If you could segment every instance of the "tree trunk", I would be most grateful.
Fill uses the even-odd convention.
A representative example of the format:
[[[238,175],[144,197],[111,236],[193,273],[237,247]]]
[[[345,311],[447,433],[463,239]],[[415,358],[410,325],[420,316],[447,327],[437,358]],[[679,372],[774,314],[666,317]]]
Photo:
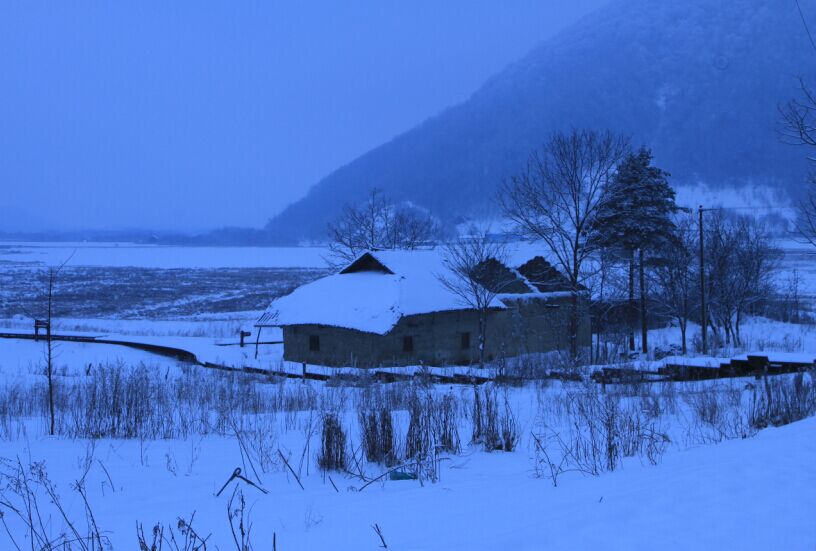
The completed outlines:
[[[478,320],[479,324],[479,359],[480,367],[484,369],[485,361],[485,349],[486,317],[486,312],[480,311]]]
[[[736,346],[741,346],[741,342],[740,329],[742,314],[739,308],[736,313],[734,331],[734,340]]]
[[[577,366],[578,362],[578,356],[577,335],[579,323],[579,307],[578,303],[579,281],[580,275],[578,257],[578,250],[574,248],[572,252],[573,254],[573,261],[571,279],[572,292],[571,297],[570,330],[570,351],[573,364]]]
[[[594,358],[591,358],[590,362],[595,362],[600,360],[601,354],[601,335],[600,330],[596,336]]]
[[[52,316],[53,290],[54,279],[54,275],[52,272],[49,276],[47,304],[47,326],[46,330],[47,340],[47,364],[46,368],[47,372],[49,403],[50,425],[49,434],[53,436],[55,432],[54,392],[53,385],[53,361],[52,330],[51,326]]]
[[[573,363],[577,365],[578,356],[577,349],[577,338],[579,314],[578,309],[578,294],[577,290],[573,290],[571,297],[570,328],[570,351]]]
[[[639,251],[639,275],[640,297],[640,317],[641,327],[642,351],[644,354],[648,353],[648,334],[647,313],[645,279],[644,254],[642,247]]]
[[[634,274],[635,270],[634,249],[630,253],[629,264],[628,297],[627,322],[629,333],[629,350],[634,351],[636,347],[634,330],[635,322],[635,311]]]
[[[687,323],[685,319],[679,318],[678,320],[681,333],[681,343],[682,355],[687,355],[687,342],[686,335]]]

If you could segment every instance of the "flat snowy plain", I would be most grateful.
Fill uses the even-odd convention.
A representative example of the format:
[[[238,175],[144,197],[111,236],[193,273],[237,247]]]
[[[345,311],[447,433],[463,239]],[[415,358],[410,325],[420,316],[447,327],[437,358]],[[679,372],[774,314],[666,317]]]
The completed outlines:
[[[754,379],[610,387],[603,396],[595,386],[555,381],[518,387],[484,387],[498,398],[500,416],[511,412],[518,440],[514,451],[486,451],[483,444],[470,442],[474,427],[474,391],[473,387],[400,383],[385,385],[362,381],[320,383],[252,376],[238,376],[194,366],[120,346],[61,342],[57,349],[57,392],[87,399],[88,392],[71,389],[103,389],[105,373],[141,374],[144,379],[124,378],[134,395],[118,406],[124,426],[132,410],[145,405],[151,412],[171,412],[173,423],[147,413],[168,435],[151,435],[153,425],[138,425],[141,433],[123,437],[123,429],[109,427],[90,439],[77,402],[60,404],[57,436],[49,436],[44,406],[43,343],[0,338],[0,500],[25,512],[23,493],[12,484],[19,465],[37,497],[43,532],[49,538],[73,534],[66,516],[81,535],[87,533],[88,517],[77,482],[87,497],[99,534],[116,549],[138,549],[137,527],[141,526],[149,543],[155,524],[181,538],[180,518],[207,540],[207,549],[236,549],[227,508],[235,490],[245,498],[244,519],[255,549],[298,549],[379,549],[384,539],[389,549],[816,549],[816,419],[810,418],[780,427],[749,431],[744,418],[754,396]],[[433,480],[392,480],[389,475],[365,485],[391,468],[363,458],[358,410],[386,405],[392,411],[397,455],[404,455],[410,424],[410,398],[452,401],[460,451],[438,453]],[[665,437],[652,461],[643,450],[621,455],[614,469],[591,474],[564,462],[564,450],[554,438],[571,434],[570,400],[607,400]],[[202,312],[201,316],[172,319],[67,318],[58,320],[60,330],[147,340],[207,351],[236,350],[216,346],[234,340],[235,329],[249,325],[259,312]],[[77,245],[75,260],[99,266],[210,267],[317,267],[323,253],[314,250],[260,250],[249,260],[235,249],[199,249]],[[811,327],[753,319],[744,330],[751,349],[816,354],[816,338]],[[345,472],[321,473],[316,463],[321,444],[321,413],[334,411],[347,434],[349,454],[356,457]],[[0,549],[35,549],[25,519],[0,505],[6,529],[0,523]],[[0,262],[56,262],[75,247],[17,245],[14,253],[0,247]],[[188,389],[196,395],[171,406],[161,403],[162,390]],[[30,320],[19,316],[0,321],[6,330],[28,330]],[[268,494],[242,481],[233,481],[217,495],[236,467]],[[280,361],[279,348],[266,347],[261,361],[271,366]],[[45,473],[66,514],[64,518],[42,484]],[[676,330],[653,331],[652,342],[673,342]],[[257,399],[252,407],[229,408],[246,398]],[[564,464],[564,472],[553,478],[551,465]],[[705,400],[711,396],[722,397],[718,407]]]

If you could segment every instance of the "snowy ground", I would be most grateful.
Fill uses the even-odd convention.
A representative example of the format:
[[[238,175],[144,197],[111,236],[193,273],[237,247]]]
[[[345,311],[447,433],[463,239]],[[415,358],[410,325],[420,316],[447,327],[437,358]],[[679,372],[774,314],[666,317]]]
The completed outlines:
[[[729,358],[747,352],[756,352],[771,351],[795,353],[800,352],[816,352],[816,327],[810,324],[798,324],[786,323],[757,317],[747,319],[741,327],[741,336],[743,344],[739,347],[732,346],[724,347],[717,354]],[[676,326],[649,331],[649,346],[665,349],[680,342],[680,330]],[[700,329],[699,325],[690,322],[688,329],[688,340],[691,354],[694,355],[692,344],[695,337],[699,337]]]
[[[195,354],[201,363],[212,363],[220,366],[240,368],[251,367],[273,370],[279,369],[282,359],[281,345],[260,347],[258,359],[254,357],[254,347],[231,345],[223,346],[215,344],[216,340],[207,337],[137,336],[105,334],[103,338],[125,342],[129,341],[181,349]],[[168,366],[175,367],[179,362],[161,355],[121,345],[62,341],[55,341],[55,352],[54,369],[58,376],[73,376],[83,374],[89,366],[102,365],[107,363],[132,365],[145,364],[161,370]],[[27,376],[44,373],[45,343],[26,339],[0,339],[0,379],[17,375]]]
[[[8,479],[19,463],[38,494],[45,531],[53,537],[70,530],[35,478],[45,470],[69,517],[81,532],[87,523],[76,481],[81,480],[98,527],[115,549],[137,549],[137,523],[148,536],[157,522],[179,535],[179,519],[191,520],[196,531],[209,538],[208,548],[235,549],[227,515],[228,500],[237,487],[244,494],[254,549],[271,549],[273,534],[279,549],[377,549],[382,544],[372,525],[379,526],[389,549],[816,549],[816,417],[775,428],[748,430],[744,419],[756,394],[753,378],[673,385],[609,386],[608,390],[627,415],[668,437],[653,466],[641,450],[597,476],[568,469],[554,483],[534,437],[543,438],[555,464],[563,460],[563,450],[545,437],[569,433],[573,420],[565,411],[567,397],[589,389],[578,383],[551,383],[496,388],[500,411],[511,410],[520,437],[515,452],[489,451],[471,441],[473,389],[466,386],[374,385],[366,381],[317,383],[237,376],[178,363],[174,360],[122,346],[59,342],[56,363],[58,399],[77,387],[102,400],[112,389],[100,374],[111,367],[127,373],[144,373],[157,397],[177,390],[195,392],[213,409],[202,414],[195,399],[171,414],[194,427],[200,422],[209,428],[165,438],[107,436],[89,440],[78,427],[87,403],[61,403],[58,436],[47,436],[43,366],[44,343],[0,338],[0,491],[7,500],[19,500]],[[359,448],[361,439],[356,407],[373,397],[393,405],[396,441],[404,448],[410,423],[403,392],[454,397],[461,452],[441,454],[437,481],[380,479],[360,491],[365,482],[349,472],[321,473],[317,467],[322,412],[335,411],[347,433],[350,453]],[[0,264],[25,270],[60,261],[77,246],[74,265],[101,270],[114,266],[161,270],[186,269],[321,267],[323,249],[233,249],[135,246],[124,244],[0,244]],[[133,319],[99,316],[60,317],[55,324],[56,331],[181,347],[217,364],[281,366],[280,345],[265,346],[256,362],[253,349],[236,347],[238,329],[250,327],[260,312],[247,309]],[[727,357],[753,352],[816,354],[816,333],[812,327],[753,318],[742,329],[745,347],[721,351]],[[7,509],[0,525],[0,549],[31,549],[24,523]],[[127,378],[122,381],[131,397],[114,408],[167,407],[144,397],[144,388]],[[20,312],[9,312],[0,322],[0,331],[30,331],[31,321]],[[679,331],[669,328],[650,332],[651,344],[665,348],[678,342]],[[244,483],[231,482],[220,496],[215,495],[236,467],[270,493],[265,494]],[[816,281],[808,251],[791,256],[808,281]],[[360,470],[368,480],[386,471],[384,465],[362,461]],[[254,411],[230,410],[236,397],[255,396]],[[278,449],[301,479],[302,489],[278,454]],[[269,332],[262,340],[277,340],[280,334]]]
[[[152,366],[159,370],[176,367],[177,363],[148,352],[113,345],[65,342],[56,344],[55,351],[54,371],[58,378],[67,378],[84,374],[89,365],[114,364],[137,365],[141,363]],[[44,343],[21,339],[0,339],[0,384],[25,380],[32,382],[44,380],[45,350]]]
[[[314,460],[319,441],[313,417],[304,411],[295,417],[281,414],[266,427],[265,442],[272,459],[264,463],[254,451],[244,454],[237,438],[227,435],[168,440],[71,439],[33,435],[3,444],[3,457],[23,463],[40,462],[77,526],[84,526],[82,502],[71,486],[82,478],[97,525],[117,550],[135,548],[137,522],[149,533],[156,523],[175,528],[179,518],[193,521],[193,527],[219,549],[234,549],[227,519],[227,501],[237,487],[243,491],[254,549],[271,548],[273,533],[279,549],[376,549],[381,543],[371,526],[378,524],[390,549],[812,549],[816,543],[816,437],[816,419],[811,418],[784,427],[765,429],[753,437],[703,445],[676,439],[654,467],[641,457],[625,459],[620,469],[595,476],[570,471],[559,476],[557,488],[537,471],[531,433],[541,430],[539,417],[547,412],[546,398],[564,390],[555,387],[538,391],[528,387],[506,391],[518,418],[522,437],[516,452],[488,452],[467,443],[466,422],[461,427],[463,451],[440,463],[438,482],[380,480],[361,490],[364,481],[343,472],[319,473]],[[220,496],[215,495],[237,466],[269,493],[265,494],[243,483],[232,482]],[[66,526],[45,502],[40,506],[51,514],[47,529],[55,535]],[[27,548],[20,522],[8,515],[6,519],[21,548]],[[300,477],[302,489],[283,463],[273,456],[280,448]],[[383,466],[365,465],[369,479],[386,470]],[[354,442],[354,415],[344,419]],[[0,533],[0,547],[13,548],[7,535]],[[331,390],[318,384],[308,386],[323,395]],[[439,392],[467,393],[471,391],[439,388]]]

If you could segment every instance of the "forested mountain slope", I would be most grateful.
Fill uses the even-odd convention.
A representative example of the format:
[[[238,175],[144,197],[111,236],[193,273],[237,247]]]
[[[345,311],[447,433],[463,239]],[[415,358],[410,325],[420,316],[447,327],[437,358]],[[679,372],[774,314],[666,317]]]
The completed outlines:
[[[802,150],[780,143],[778,105],[798,94],[796,76],[816,76],[816,55],[809,43],[794,3],[775,0],[687,0],[676,2],[645,0],[618,0],[561,32],[488,81],[465,102],[430,119],[332,173],[314,186],[305,198],[287,208],[267,226],[274,240],[318,239],[344,202],[362,199],[370,188],[378,186],[398,201],[409,200],[428,208],[447,222],[495,213],[495,192],[502,180],[520,169],[532,149],[540,146],[553,130],[575,127],[607,128],[631,135],[633,142],[653,147],[657,163],[671,173],[674,185],[704,182],[710,186],[763,184],[796,191],[807,171]]]

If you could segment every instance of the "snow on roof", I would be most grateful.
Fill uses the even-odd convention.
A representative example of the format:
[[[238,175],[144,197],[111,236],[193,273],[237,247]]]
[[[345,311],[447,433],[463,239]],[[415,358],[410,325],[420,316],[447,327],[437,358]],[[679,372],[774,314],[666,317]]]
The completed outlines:
[[[339,327],[380,334],[386,334],[395,326],[401,317],[418,314],[465,309],[469,307],[462,298],[453,293],[440,282],[439,276],[446,273],[441,249],[406,251],[402,250],[366,252],[338,273],[320,279],[300,287],[288,295],[276,299],[260,319],[257,325],[274,326],[309,324]],[[498,308],[506,308],[501,299],[506,297],[506,293],[495,298],[491,306]]]
[[[336,274],[318,280],[298,288],[291,293],[274,301],[267,312],[275,316],[271,319],[265,315],[270,325],[287,325],[312,324],[342,327],[381,334],[385,334],[395,325],[402,315],[399,310],[400,287],[397,276],[373,272],[361,272],[352,274]]]
[[[804,363],[809,364],[816,363],[816,354],[812,353],[780,352],[772,351],[756,351],[736,356],[732,359],[747,361],[749,356],[763,357],[767,357],[770,362]]]

